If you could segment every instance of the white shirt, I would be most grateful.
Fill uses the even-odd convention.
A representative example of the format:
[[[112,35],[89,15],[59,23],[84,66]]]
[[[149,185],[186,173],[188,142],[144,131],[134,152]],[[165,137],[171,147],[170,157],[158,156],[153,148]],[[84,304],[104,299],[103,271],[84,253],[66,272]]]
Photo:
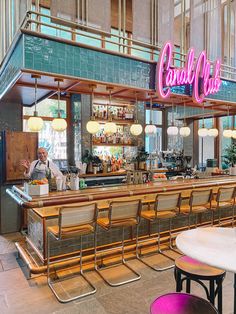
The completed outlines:
[[[24,175],[26,178],[30,178],[32,173],[34,170],[36,163],[38,163],[36,167],[37,169],[42,170],[46,170],[47,167],[48,169],[48,162],[49,164],[49,169],[50,167],[52,177],[54,177],[63,176],[62,172],[59,169],[56,165],[56,164],[51,161],[47,160],[43,163],[39,160],[34,160],[30,165],[30,169],[28,173],[25,170]]]

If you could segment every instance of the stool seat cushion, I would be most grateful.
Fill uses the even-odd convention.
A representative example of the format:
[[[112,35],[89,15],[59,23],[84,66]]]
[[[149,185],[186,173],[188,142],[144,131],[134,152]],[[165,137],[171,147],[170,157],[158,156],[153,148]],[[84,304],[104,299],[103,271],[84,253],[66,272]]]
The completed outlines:
[[[175,260],[175,265],[178,269],[190,274],[203,277],[219,276],[224,275],[225,271],[218,268],[207,265],[187,256],[181,256]]]
[[[228,201],[228,202],[221,201],[223,202],[219,202],[219,206],[220,208],[224,208],[225,206],[225,208],[230,207],[233,205],[232,202]],[[213,200],[211,204],[211,209],[215,210],[217,207],[217,201],[215,200]]]
[[[183,293],[169,293],[159,297],[151,304],[150,313],[153,314],[200,314],[198,313],[207,314],[215,314],[219,312],[206,300],[201,298],[194,295]]]
[[[176,212],[172,211],[157,211],[157,216],[155,216],[155,211],[153,210],[145,210],[141,212],[141,217],[150,220],[154,220],[155,218],[160,219],[167,219],[175,217],[177,214]]]
[[[64,227],[61,229],[61,236],[62,238],[66,238],[88,234],[94,232],[94,228],[93,226],[89,224],[85,224],[85,225],[76,226]],[[56,226],[52,226],[48,228],[48,231],[52,233],[57,237],[59,237],[59,229],[58,225]]]
[[[112,220],[111,227],[123,227],[133,226],[138,224],[138,221],[134,218],[126,218],[122,219]],[[97,222],[101,227],[105,229],[109,229],[110,227],[109,223],[109,219],[107,218],[98,218]]]
[[[205,212],[209,209],[205,206],[192,206],[192,212],[194,213],[198,213]],[[183,213],[190,213],[190,205],[182,205],[180,208],[180,212]]]

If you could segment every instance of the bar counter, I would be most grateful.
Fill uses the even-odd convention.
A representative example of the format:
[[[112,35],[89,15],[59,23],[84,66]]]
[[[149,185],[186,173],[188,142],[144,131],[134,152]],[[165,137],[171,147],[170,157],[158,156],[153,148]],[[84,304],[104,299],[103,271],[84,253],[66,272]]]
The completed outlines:
[[[123,185],[111,187],[92,188],[76,191],[52,192],[49,195],[40,197],[33,197],[31,201],[22,202],[22,206],[27,213],[28,217],[28,233],[26,237],[26,241],[28,248],[25,250],[21,244],[17,243],[16,246],[21,255],[30,267],[31,273],[40,273],[44,269],[47,258],[46,251],[46,239],[47,227],[58,224],[58,213],[61,205],[77,204],[81,205],[93,201],[97,201],[99,212],[99,217],[106,217],[109,205],[109,201],[113,199],[117,200],[136,199],[141,199],[143,207],[147,207],[155,201],[155,197],[157,193],[168,193],[180,191],[183,199],[182,203],[186,203],[193,189],[201,189],[212,188],[215,194],[220,186],[232,186],[236,185],[236,177],[222,176],[203,179],[192,179],[173,181],[162,181],[136,185]],[[111,246],[120,239],[119,231],[114,228],[109,236],[100,227],[98,231],[100,241],[98,246]],[[141,219],[139,236],[149,239],[150,234],[155,234],[157,231],[155,224],[151,225]],[[65,241],[64,245],[58,246],[55,242],[51,255],[56,260],[57,256],[66,255],[69,247],[71,251],[71,243]],[[180,214],[173,220],[173,229],[177,230],[186,228],[187,224],[187,219],[186,215]],[[93,250],[93,236],[87,235],[84,243],[85,249],[88,249],[88,254],[92,254]],[[32,262],[27,254],[30,250],[37,256],[42,264],[36,267],[32,267]],[[127,242],[132,244],[135,238],[134,230],[131,228],[125,232],[125,238]],[[210,213],[204,213],[200,219],[200,224],[210,220]],[[164,221],[161,226],[161,230],[165,233],[168,229],[167,225]],[[225,215],[230,217],[230,212],[225,211]],[[78,245],[75,251],[79,250]],[[193,216],[192,223],[194,222]]]
[[[171,180],[152,182],[146,184],[130,185],[125,184],[111,187],[105,187],[87,188],[82,190],[74,191],[69,190],[61,192],[50,192],[47,196],[33,197],[31,201],[22,201],[22,208],[36,208],[59,205],[64,205],[70,203],[78,203],[83,202],[104,200],[116,198],[120,198],[134,196],[139,196],[165,192],[184,191],[199,188],[216,188],[220,186],[231,185],[236,184],[236,177],[232,176],[219,176],[205,179],[193,179],[175,180]]]

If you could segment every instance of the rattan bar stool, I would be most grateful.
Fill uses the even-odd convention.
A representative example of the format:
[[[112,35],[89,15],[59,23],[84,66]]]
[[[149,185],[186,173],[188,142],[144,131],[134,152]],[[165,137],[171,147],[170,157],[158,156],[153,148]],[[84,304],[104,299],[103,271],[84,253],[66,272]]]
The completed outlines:
[[[175,264],[176,293],[182,291],[183,286],[183,282],[186,281],[186,292],[189,293],[191,292],[191,281],[194,281],[200,284],[204,289],[206,293],[207,298],[214,306],[216,295],[218,299],[218,309],[221,314],[222,312],[222,284],[225,277],[226,271],[213,267],[207,265],[198,261],[187,256],[183,256],[176,259]],[[202,281],[207,281],[209,285],[209,290],[206,284]]]
[[[157,298],[151,305],[150,310],[150,314],[217,314],[218,312],[212,304],[206,300],[197,296],[189,294],[183,293],[168,293]]]
[[[122,241],[121,246],[122,252],[121,263],[117,263],[113,265],[109,266],[99,267],[97,263],[97,259],[98,255],[107,251],[108,250],[102,250],[98,251],[95,244],[95,268],[98,273],[107,284],[113,287],[119,286],[128,283],[141,279],[141,275],[129,266],[126,261],[124,254],[125,250],[124,235],[124,230],[129,227],[138,226],[140,219],[141,206],[142,206],[141,200],[130,200],[126,201],[111,201],[109,205],[108,218],[98,218],[97,222],[100,227],[107,231],[108,231],[114,228],[118,228],[122,230]],[[115,273],[115,269],[121,265],[125,267],[126,271],[128,271],[133,277],[126,280],[111,280],[103,273],[108,269],[113,270],[113,274],[120,274],[117,272]],[[114,249],[121,248],[116,246]]]
[[[156,271],[163,271],[174,267],[174,263],[166,267],[161,268],[154,266],[150,264],[144,260],[145,257],[152,256],[158,254],[160,254],[173,261],[174,259],[167,255],[161,250],[160,245],[160,221],[165,219],[169,219],[169,249],[174,250],[172,244],[172,219],[178,215],[180,207],[181,201],[181,193],[171,193],[166,194],[157,194],[154,205],[154,209],[146,210],[141,211],[141,217],[147,220],[151,223],[157,223],[158,230],[157,233],[157,252],[150,254],[143,255],[139,254],[139,245],[144,241],[139,241],[137,233],[137,258],[146,265]],[[177,253],[181,255],[178,251],[174,251]]]
[[[96,289],[83,273],[82,262],[83,244],[82,240],[83,236],[89,234],[94,233],[94,245],[95,243],[97,220],[97,203],[91,203],[86,205],[74,205],[61,207],[59,210],[59,219],[58,224],[47,228],[47,278],[48,284],[58,300],[63,303],[69,302],[95,293]],[[74,241],[80,237],[80,255],[79,253],[80,263],[80,270],[78,275],[71,276],[66,276],[60,279],[52,279],[50,275],[50,266],[53,262],[50,262],[50,250],[51,238],[57,242],[70,239]],[[69,280],[76,277],[81,277],[89,288],[90,288],[88,292],[71,297],[66,298],[62,299],[59,294],[56,290],[55,286],[59,284]],[[73,257],[57,259],[58,262],[67,261],[79,256],[74,256]],[[67,283],[67,288],[61,287],[67,293],[65,294],[70,295],[68,289],[69,285]]]
[[[190,230],[190,222],[191,214],[195,214],[196,218],[195,223],[195,227],[197,227],[198,221],[198,214],[200,214],[211,210],[212,193],[212,189],[206,189],[204,190],[192,190],[189,200],[189,204],[187,205],[182,205],[180,209],[180,212],[186,215],[188,215],[188,227]],[[214,215],[212,210],[212,219],[211,223],[213,224]]]
[[[234,187],[220,187],[218,190],[216,197],[216,200],[213,200],[211,206],[212,211],[213,209],[213,215],[214,217],[214,212],[218,210],[219,214],[218,222],[220,226],[221,224],[221,211],[225,209],[230,208],[232,209],[232,226],[234,226],[234,214],[235,200],[236,188]]]

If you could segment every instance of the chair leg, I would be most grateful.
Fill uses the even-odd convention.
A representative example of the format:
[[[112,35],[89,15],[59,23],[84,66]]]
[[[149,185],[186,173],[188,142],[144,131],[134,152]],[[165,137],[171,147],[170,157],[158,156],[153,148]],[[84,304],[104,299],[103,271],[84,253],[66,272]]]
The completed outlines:
[[[187,276],[186,283],[186,292],[189,293],[191,292],[191,281]]]
[[[219,207],[218,211],[219,209],[219,220],[218,221],[220,227],[221,224],[221,209]]]
[[[65,303],[79,299],[84,297],[90,295],[94,294],[96,291],[96,289],[92,284],[86,277],[83,273],[82,266],[82,249],[83,251],[82,244],[82,236],[80,237],[81,241],[80,252],[80,274],[82,278],[86,281],[91,288],[91,290],[90,291],[70,298],[62,299],[59,295],[54,287],[54,284],[57,283],[62,282],[68,279],[71,279],[72,277],[67,277],[53,281],[50,277],[50,234],[48,231],[47,236],[47,279],[48,285],[58,300],[60,302]],[[76,275],[72,278],[77,277],[79,277]]]
[[[170,218],[169,221],[169,249],[178,254],[182,256],[183,254],[178,251],[172,246],[172,218]]]
[[[137,259],[147,266],[154,270],[159,272],[164,271],[170,269],[174,267],[174,264],[172,264],[169,266],[161,268],[156,267],[150,264],[144,260],[145,257],[156,256],[159,254],[160,254],[168,259],[171,259],[173,262],[173,259],[164,254],[163,253],[160,249],[160,226],[158,222],[158,235],[157,244],[158,242],[157,252],[156,252],[152,254],[147,254],[147,256],[145,256],[141,257],[139,253],[139,247],[138,234],[138,230],[137,228],[136,246],[136,255]]]
[[[107,269],[111,269],[121,265],[119,264],[113,265],[101,268],[98,267],[97,262],[97,249],[95,249],[95,269],[102,279],[110,286],[115,287],[119,286],[136,281],[140,279],[141,277],[142,276],[126,263],[124,253],[125,248],[124,241],[124,227],[122,227],[122,265],[129,269],[131,273],[135,275],[135,277],[123,281],[115,282],[115,283],[110,280],[103,275],[102,272]],[[136,256],[137,254],[137,244],[136,246]]]
[[[232,227],[234,227],[234,209],[235,205],[233,203],[232,208]]]
[[[175,268],[176,285],[176,292],[181,292],[182,290],[181,274],[176,268]]]

